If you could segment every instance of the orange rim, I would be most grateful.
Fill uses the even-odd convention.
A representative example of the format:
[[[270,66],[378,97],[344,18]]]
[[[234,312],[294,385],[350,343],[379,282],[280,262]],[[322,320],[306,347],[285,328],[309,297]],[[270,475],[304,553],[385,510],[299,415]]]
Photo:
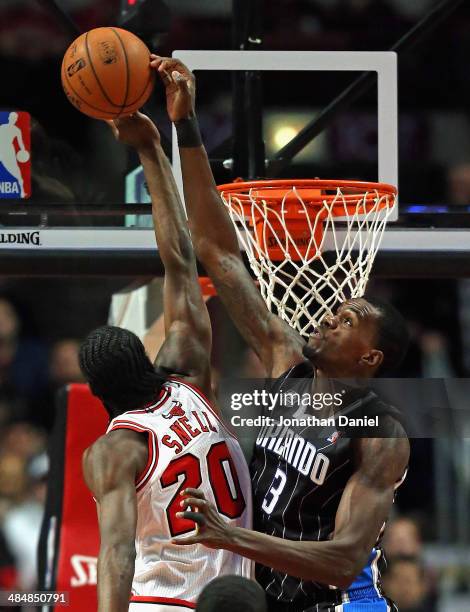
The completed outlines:
[[[293,187],[307,206],[322,206],[325,202],[332,204],[337,196],[337,190],[341,188],[342,198],[333,208],[333,212],[341,216],[344,212],[344,204],[357,205],[359,199],[368,208],[376,207],[379,199],[379,209],[385,206],[386,202],[380,204],[380,200],[383,196],[388,201],[388,196],[395,198],[398,190],[391,184],[357,181],[309,179],[279,179],[273,180],[243,181],[230,183],[218,186],[219,192],[225,196],[235,196],[242,205],[251,204],[251,198],[265,200],[273,205],[282,203],[285,198],[291,202],[297,199]]]

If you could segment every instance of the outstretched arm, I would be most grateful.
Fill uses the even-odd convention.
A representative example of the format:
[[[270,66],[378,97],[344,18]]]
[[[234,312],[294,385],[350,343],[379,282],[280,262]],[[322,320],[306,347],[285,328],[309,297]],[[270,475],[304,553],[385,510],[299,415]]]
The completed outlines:
[[[217,190],[204,146],[191,136],[191,130],[196,123],[194,108],[194,96],[195,84],[193,74],[178,60],[154,57],[151,65],[158,70],[166,87],[168,112],[171,120],[177,125],[185,198],[191,231],[196,253],[215,285],[218,293],[238,329],[248,344],[259,356],[269,375],[277,376],[291,366],[303,360],[302,353],[303,340],[288,324],[269,312],[262,298],[242,260],[234,227]],[[181,136],[186,131],[186,137]]]
[[[157,356],[165,341],[165,318],[162,310],[161,313],[155,320],[147,331],[142,339],[145,349],[152,363],[155,361]],[[203,298],[206,303],[210,298],[210,296],[204,296]]]
[[[136,477],[145,467],[148,457],[147,445],[138,433],[127,431],[117,431],[102,437],[83,454],[83,468],[85,480],[97,503],[100,538],[100,548],[98,560],[98,612],[128,612],[135,561],[135,538],[137,515],[137,508],[135,482]]]
[[[348,588],[364,567],[390,511],[397,483],[402,479],[409,459],[409,444],[406,438],[383,439],[360,439],[356,442],[357,468],[344,489],[336,515],[335,528],[331,540],[317,542],[288,540],[241,528],[229,528],[211,503],[207,502],[201,493],[192,489],[185,490],[182,494],[187,495],[182,504],[184,518],[194,520],[199,526],[199,532],[194,536],[174,541],[183,544],[202,543],[211,548],[222,548],[249,558],[260,564],[302,579],[336,586],[342,589]],[[186,508],[196,508],[196,513]]]
[[[198,280],[196,262],[188,229],[182,206],[169,162],[161,146],[158,130],[149,118],[139,112],[135,115],[115,121],[113,125],[118,138],[137,149],[144,172],[152,202],[152,212],[156,238],[165,272],[164,287],[164,297],[165,341],[157,356],[156,364],[183,375],[190,379],[207,393],[212,394],[210,380],[211,325]]]

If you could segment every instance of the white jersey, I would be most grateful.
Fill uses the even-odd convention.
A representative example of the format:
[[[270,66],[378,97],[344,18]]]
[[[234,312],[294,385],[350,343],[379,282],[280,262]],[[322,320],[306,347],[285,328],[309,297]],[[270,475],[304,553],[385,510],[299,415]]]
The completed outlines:
[[[145,408],[124,413],[111,422],[107,430],[128,429],[148,434],[149,457],[147,465],[136,481],[138,512],[136,534],[136,557],[130,610],[137,609],[139,603],[155,603],[155,608],[164,609],[165,605],[193,609],[203,587],[216,577],[227,574],[234,574],[251,578],[253,574],[253,563],[249,560],[224,550],[212,550],[201,545],[181,546],[172,543],[170,539],[194,533],[194,522],[175,517],[180,510],[181,491],[188,487],[201,489],[229,524],[252,529],[251,481],[247,465],[237,440],[227,429],[198,389],[182,380],[170,378],[164,385],[158,398]]]

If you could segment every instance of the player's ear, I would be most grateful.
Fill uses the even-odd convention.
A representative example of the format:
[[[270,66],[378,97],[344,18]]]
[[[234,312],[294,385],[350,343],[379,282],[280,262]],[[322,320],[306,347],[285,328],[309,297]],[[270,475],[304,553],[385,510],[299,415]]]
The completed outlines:
[[[382,364],[384,356],[382,351],[378,349],[371,349],[361,357],[361,363],[366,366],[370,368],[377,368]]]

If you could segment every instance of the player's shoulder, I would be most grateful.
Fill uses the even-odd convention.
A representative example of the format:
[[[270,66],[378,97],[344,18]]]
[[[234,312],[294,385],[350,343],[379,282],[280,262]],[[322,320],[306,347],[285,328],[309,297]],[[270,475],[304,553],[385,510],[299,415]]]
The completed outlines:
[[[148,445],[146,440],[140,433],[130,430],[120,429],[104,434],[85,450],[82,459],[83,471],[87,482],[92,482],[106,474],[114,474],[117,478],[128,473],[133,473],[143,468],[148,459]]]
[[[201,387],[192,377],[183,377],[179,375],[173,375],[168,378],[167,383],[172,399],[175,400],[179,399],[182,400],[189,397],[196,398],[206,404],[212,404],[213,399],[208,397]]]
[[[403,475],[408,465],[410,456],[410,444],[401,424],[397,421],[393,422],[393,417],[385,417],[390,420],[390,427],[394,427],[394,431],[390,431],[388,436],[366,437],[359,438],[353,441],[356,467],[372,475],[379,481],[383,481],[397,482]]]
[[[395,406],[391,405],[381,415],[379,412],[377,437],[403,439],[401,438],[408,439],[408,435],[406,431],[403,415],[401,413]]]
[[[110,453],[110,442],[107,438],[106,434],[101,436],[85,450],[82,456],[82,465],[85,481],[90,489],[95,493],[95,478],[97,473],[101,471],[102,468],[109,459]]]
[[[315,378],[315,367],[310,361],[303,358],[297,361],[296,361],[285,370],[273,379],[273,386],[282,386],[284,383],[294,381],[298,379],[311,379]]]
[[[141,472],[148,460],[148,452],[146,444],[134,431],[116,430],[103,435],[94,442],[84,453],[82,459],[84,480],[98,502],[102,495],[114,488],[124,486],[135,481],[136,475]]]
[[[384,398],[374,389],[369,386],[345,384],[342,393],[342,402],[343,410],[352,421],[353,425],[360,423],[364,425],[359,429],[354,426],[350,428],[346,427],[347,437],[407,437],[406,428],[406,420],[402,411],[398,406]]]
[[[128,452],[134,447],[136,448],[144,446],[141,436],[135,431],[124,429],[116,429],[100,436],[93,444],[86,449],[83,455],[83,465],[92,469],[104,463],[108,464],[114,461],[121,463],[125,463],[132,460],[132,453]]]
[[[110,441],[107,434],[103,434],[84,451],[83,456],[83,462],[85,465],[89,465],[93,463],[102,459],[109,451],[110,445]]]

